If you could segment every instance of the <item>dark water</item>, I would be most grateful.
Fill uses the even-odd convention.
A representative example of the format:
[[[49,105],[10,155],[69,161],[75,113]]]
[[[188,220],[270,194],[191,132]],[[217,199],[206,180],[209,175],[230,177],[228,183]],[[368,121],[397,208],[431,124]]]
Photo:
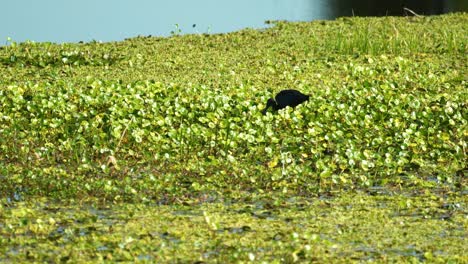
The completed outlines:
[[[248,27],[253,28],[260,28],[265,26],[263,21],[270,20],[308,21],[319,19],[333,19],[340,16],[353,16],[411,15],[408,11],[404,11],[403,7],[407,7],[417,13],[426,15],[468,10],[468,0],[412,0],[404,1],[392,0],[388,1],[360,0],[249,0],[224,1],[220,0],[176,0],[172,1],[160,0],[18,0],[11,1],[2,0],[0,22],[0,45],[5,44],[8,36],[14,41],[21,42],[26,40],[59,42],[96,41],[109,41],[118,40],[139,35],[148,35],[167,36],[174,32],[183,34],[190,33],[216,33],[233,31]]]
[[[433,15],[454,12],[464,12],[468,11],[468,1],[462,0],[447,1],[441,0],[427,0],[423,1],[419,0],[404,0],[384,1],[362,0],[352,0],[348,1],[342,0],[330,0],[329,2],[332,12],[332,17],[347,16],[387,16],[385,15],[397,16],[414,15],[414,13],[421,15]]]

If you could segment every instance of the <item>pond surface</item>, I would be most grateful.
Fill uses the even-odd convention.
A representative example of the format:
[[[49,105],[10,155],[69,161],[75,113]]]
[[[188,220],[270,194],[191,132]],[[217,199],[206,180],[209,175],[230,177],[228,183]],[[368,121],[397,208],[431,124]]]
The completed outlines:
[[[463,246],[466,233],[466,199],[453,193],[443,193],[428,190],[426,195],[392,192],[384,195],[355,192],[339,194],[322,199],[317,198],[268,196],[250,201],[232,200],[228,202],[197,203],[190,205],[166,205],[119,203],[104,204],[96,203],[61,202],[39,199],[30,202],[0,203],[0,262],[63,262],[70,260],[77,262],[101,262],[105,260],[133,262],[138,259],[159,263],[173,262],[192,263],[210,263],[215,262],[230,263],[251,260],[270,262],[280,259],[287,263],[298,261],[306,263],[316,262],[323,263],[367,261],[386,262],[446,262],[461,263],[466,259]]]
[[[181,34],[200,33],[219,33],[233,31],[248,27],[255,28],[265,27],[265,20],[278,20],[307,21],[319,19],[333,19],[340,16],[359,16],[406,15],[400,3],[420,14],[437,14],[456,11],[468,11],[468,1],[461,0],[435,1],[419,1],[415,0],[405,1],[386,1],[356,0],[352,1],[342,0],[260,0],[252,1],[248,0],[228,1],[207,0],[197,1],[184,0],[170,1],[137,0],[133,1],[117,0],[88,0],[74,1],[52,0],[15,0],[2,3],[2,16],[0,16],[0,45],[4,45],[9,36],[13,41],[22,42],[28,40],[43,42],[48,41],[54,42],[103,41],[116,41],[139,35],[148,35],[167,36],[173,33]]]

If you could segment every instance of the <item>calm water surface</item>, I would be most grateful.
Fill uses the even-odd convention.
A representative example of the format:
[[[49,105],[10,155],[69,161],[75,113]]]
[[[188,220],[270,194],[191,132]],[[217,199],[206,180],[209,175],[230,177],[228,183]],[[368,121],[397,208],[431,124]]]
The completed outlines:
[[[422,14],[436,14],[454,11],[468,11],[468,0],[432,0],[422,1],[418,0],[396,1],[353,0],[241,0],[232,1],[220,0],[176,0],[172,1],[160,0],[19,0],[10,1],[1,0],[0,33],[0,45],[5,44],[8,37],[18,42],[29,40],[37,41],[66,42],[89,41],[93,40],[104,41],[112,41],[140,35],[147,35],[168,36],[173,31],[183,33],[216,33],[233,31],[248,27],[253,28],[260,28],[265,26],[264,21],[273,20],[308,21],[318,19],[333,19],[339,16],[364,15],[404,15],[401,3]]]

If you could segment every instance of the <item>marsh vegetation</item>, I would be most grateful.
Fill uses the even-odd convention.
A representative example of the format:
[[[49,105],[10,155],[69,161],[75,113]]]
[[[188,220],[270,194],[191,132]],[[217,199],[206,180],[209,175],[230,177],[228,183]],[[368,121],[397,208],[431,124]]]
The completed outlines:
[[[227,34],[175,35],[169,38],[139,37],[120,42],[68,44],[10,42],[0,49],[0,165],[0,261],[132,260],[164,262],[220,262],[365,261],[466,261],[465,243],[467,220],[467,175],[468,101],[466,53],[468,16],[464,13],[429,17],[341,18],[336,20],[294,23],[277,22],[265,31],[248,29]],[[297,89],[311,96],[299,106],[261,115],[267,100],[282,89]]]

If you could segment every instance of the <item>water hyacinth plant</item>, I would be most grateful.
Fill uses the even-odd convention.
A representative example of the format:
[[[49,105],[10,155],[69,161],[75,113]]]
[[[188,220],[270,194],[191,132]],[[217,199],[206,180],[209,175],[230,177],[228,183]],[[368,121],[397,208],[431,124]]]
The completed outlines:
[[[424,87],[414,87],[408,84],[412,79],[403,83],[396,81],[402,74],[408,77],[406,72],[387,75],[389,70],[411,62],[398,57],[395,62],[389,61],[385,55],[359,65],[351,63],[341,66],[349,71],[348,80],[338,87],[324,86],[320,89],[303,85],[312,95],[308,102],[294,109],[288,108],[275,115],[269,113],[263,117],[260,112],[269,93],[262,93],[258,99],[245,97],[259,92],[255,86],[242,86],[233,88],[236,93],[201,85],[165,85],[161,82],[143,81],[128,83],[90,79],[85,85],[77,86],[72,83],[35,83],[11,84],[2,89],[2,149],[9,164],[19,164],[20,169],[47,170],[63,170],[68,174],[79,168],[94,174],[127,174],[126,169],[132,168],[138,175],[136,163],[146,164],[156,169],[186,170],[192,166],[194,171],[207,170],[216,176],[220,168],[249,165],[269,175],[283,175],[255,181],[258,188],[270,188],[282,182],[292,188],[297,188],[356,184],[366,186],[399,179],[403,175],[411,175],[416,180],[426,180],[430,177],[438,177],[442,180],[453,180],[456,172],[463,169],[466,159],[466,87],[456,83],[441,93],[435,75],[425,76],[423,81],[413,80]],[[239,184],[252,182],[250,173],[242,172],[238,175],[224,176]],[[196,181],[203,185],[205,179],[197,177]]]
[[[278,22],[264,30],[247,29],[227,34],[174,34],[170,38],[138,37],[119,42],[60,44],[9,41],[0,51],[0,220],[0,262],[95,260],[167,262],[239,262],[246,261],[317,262],[369,260],[384,261],[464,261],[463,230],[465,225],[468,122],[468,93],[466,76],[467,14],[461,13],[430,17],[341,18],[334,21]],[[311,97],[300,105],[262,114],[266,101],[284,89],[298,89]]]

